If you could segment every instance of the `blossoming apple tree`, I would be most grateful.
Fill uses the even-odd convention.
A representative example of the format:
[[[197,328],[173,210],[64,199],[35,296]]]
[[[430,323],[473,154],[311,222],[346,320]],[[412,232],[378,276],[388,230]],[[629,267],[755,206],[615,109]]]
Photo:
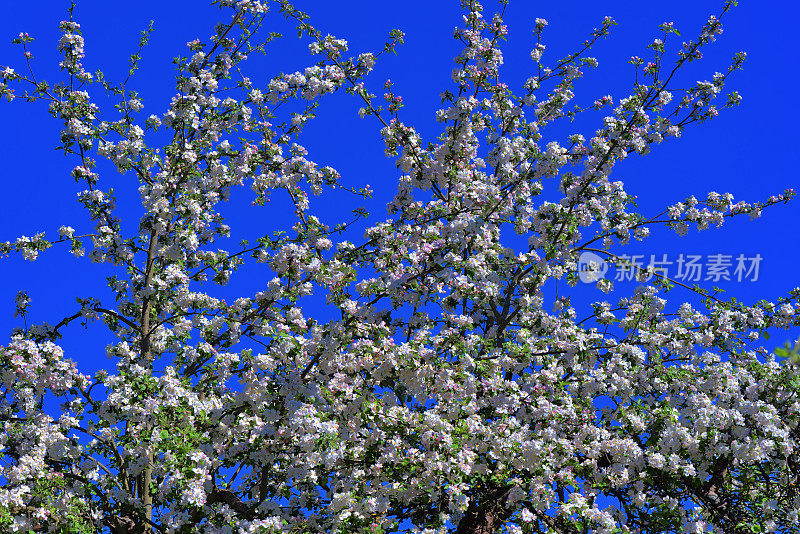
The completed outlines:
[[[532,76],[514,92],[501,81],[503,12],[486,16],[477,0],[463,0],[463,23],[454,36],[463,46],[438,113],[441,137],[426,141],[402,116],[402,100],[387,82],[378,98],[366,77],[380,56],[402,42],[403,32],[393,31],[381,52],[350,54],[346,41],[317,31],[306,15],[283,0],[217,0],[224,19],[209,42],[193,41],[177,63],[177,93],[164,114],[143,117],[141,99],[128,87],[84,70],[81,26],[71,18],[60,25],[61,81],[45,82],[32,69],[0,67],[0,97],[42,103],[63,126],[60,137],[90,223],[87,233],[69,227],[0,244],[3,253],[20,253],[28,260],[65,249],[115,270],[108,282],[117,302],[82,295],[73,315],[19,329],[0,350],[0,478],[0,525],[4,532],[218,533],[419,532],[431,533],[798,532],[800,383],[790,358],[781,361],[755,345],[766,329],[798,325],[798,290],[775,302],[739,303],[645,270],[633,294],[593,303],[588,316],[579,315],[570,300],[580,253],[590,251],[613,263],[622,261],[614,251],[662,224],[680,233],[749,216],[792,198],[792,190],[751,204],[714,191],[650,214],[638,213],[622,182],[611,180],[615,165],[631,154],[641,155],[740,102],[723,87],[745,58],[738,54],[727,71],[688,86],[679,75],[722,31],[721,21],[736,3],[731,0],[673,55],[667,45],[681,39],[672,23],[661,25],[646,58],[631,58],[637,74],[629,96],[574,106],[573,83],[598,63],[586,53],[615,26],[608,18],[570,56],[546,62],[544,19],[535,20]],[[385,221],[356,210],[356,221],[324,221],[314,211],[316,197],[344,187],[356,203],[370,188],[348,186],[335,169],[315,163],[301,144],[304,126],[327,95],[343,91],[361,103],[361,116],[374,122],[401,174]],[[264,227],[259,239],[221,251],[229,232],[220,209],[235,187],[250,187],[255,211],[280,194],[294,206],[292,232],[281,234]],[[310,66],[260,84],[242,74],[249,56],[265,51],[278,36],[258,31],[282,14],[310,44]],[[57,344],[63,328],[76,320],[108,329],[118,340],[106,350],[117,366],[89,377]],[[230,302],[211,295],[250,260],[271,273],[259,291]],[[608,115],[590,137],[547,138],[548,126],[600,108]],[[123,225],[112,186],[135,181],[142,199],[138,225]],[[112,95],[119,115],[102,110],[90,89]],[[15,41],[29,65],[32,36],[22,34]],[[701,300],[667,309],[666,294],[678,299],[698,294]],[[102,158],[117,166],[118,176],[99,172]],[[25,317],[30,299],[20,292],[16,312]],[[612,282],[600,279],[598,296],[611,295]],[[557,280],[565,280],[556,299],[546,299]],[[312,300],[324,296],[328,313]]]

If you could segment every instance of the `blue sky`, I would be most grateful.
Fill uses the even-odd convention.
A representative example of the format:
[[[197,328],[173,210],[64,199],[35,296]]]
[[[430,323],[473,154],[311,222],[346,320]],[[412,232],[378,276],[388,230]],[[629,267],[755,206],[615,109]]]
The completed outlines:
[[[732,192],[738,200],[757,201],[800,184],[800,153],[795,146],[800,104],[795,96],[798,79],[794,41],[800,6],[793,2],[744,2],[728,16],[723,36],[683,75],[687,85],[725,69],[734,52],[745,50],[749,59],[727,86],[743,94],[742,105],[703,125],[692,126],[682,138],[656,146],[650,156],[631,158],[617,166],[614,178],[625,181],[627,190],[639,196],[640,211],[650,215],[693,194],[702,199],[708,191]],[[574,49],[608,14],[619,22],[609,39],[600,41],[594,52],[601,66],[577,83],[577,102],[586,104],[608,93],[617,99],[626,95],[633,81],[632,67],[625,62],[633,54],[644,57],[660,23],[673,20],[685,39],[693,38],[709,15],[720,11],[721,1],[685,0],[662,3],[619,0],[608,2],[566,0],[559,2],[511,1],[506,15],[510,36],[504,48],[506,82],[517,91],[530,72],[533,18],[547,18],[545,59],[556,60]],[[351,52],[379,50],[391,28],[404,30],[406,43],[395,56],[384,57],[369,80],[375,93],[389,77],[406,104],[401,117],[430,141],[440,134],[433,115],[440,103],[439,93],[450,87],[452,60],[460,50],[451,32],[461,19],[457,0],[408,0],[391,4],[357,0],[321,1],[297,2],[321,31],[348,39]],[[134,4],[79,0],[75,13],[87,39],[85,65],[91,70],[101,68],[111,80],[123,78],[140,30],[155,19],[155,31],[132,85],[144,98],[143,117],[164,112],[173,93],[172,58],[185,52],[186,41],[209,38],[220,11],[200,0],[139,1]],[[79,188],[68,174],[75,163],[54,150],[61,126],[47,114],[45,105],[0,102],[0,155],[5,201],[0,213],[0,241],[44,231],[53,236],[61,224],[86,228],[86,218],[75,198]],[[659,230],[647,241],[628,247],[627,254],[667,254],[673,261],[681,254],[762,256],[759,281],[717,284],[744,302],[779,297],[800,284],[800,224],[795,202],[770,209],[756,222],[742,218],[718,230],[692,231],[684,238]],[[372,221],[386,213],[383,207],[394,192],[399,172],[383,154],[377,123],[357,118],[358,102],[346,95],[336,95],[323,104],[303,141],[314,161],[337,168],[349,185],[371,184],[377,194],[369,209]],[[75,297],[104,295],[106,270],[54,247],[33,264],[13,255],[0,261],[0,342],[20,320],[12,318],[16,291],[27,289],[33,299],[31,320],[54,323],[76,310]],[[23,69],[20,49],[9,43],[22,30],[37,38],[31,47],[37,76],[57,80],[57,24],[66,18],[68,1],[47,0],[34,3],[6,3],[0,23],[0,65]],[[292,31],[272,46],[267,57],[253,62],[248,73],[253,81],[304,68],[313,61]],[[64,347],[87,371],[107,365],[102,352],[110,339],[93,326],[86,335],[77,324],[65,330]],[[229,209],[231,227],[263,228],[263,234],[281,221],[280,206],[257,210]],[[135,213],[138,196],[133,178],[106,173],[100,179],[113,182],[121,193],[120,204],[125,213]],[[602,122],[599,113],[573,125],[550,130],[551,138],[560,140],[573,131],[589,136]],[[224,291],[234,294],[252,290],[267,280],[247,273]],[[585,285],[576,292],[582,298],[609,299]],[[337,204],[322,203],[323,213],[334,220]],[[781,345],[791,334],[779,332],[767,345]],[[631,290],[633,284],[620,284],[618,297]],[[275,16],[278,32],[287,29],[280,16]],[[246,198],[234,196],[232,208]],[[497,6],[486,2],[487,13]]]

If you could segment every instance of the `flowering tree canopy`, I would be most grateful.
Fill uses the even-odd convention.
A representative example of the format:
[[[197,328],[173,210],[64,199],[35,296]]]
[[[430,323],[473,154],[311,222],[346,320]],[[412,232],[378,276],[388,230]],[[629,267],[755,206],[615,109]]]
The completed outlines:
[[[60,25],[63,80],[45,82],[31,69],[0,67],[0,96],[43,103],[63,126],[60,148],[76,162],[72,173],[90,222],[85,233],[69,227],[0,244],[0,250],[33,259],[63,247],[114,270],[108,282],[117,302],[81,297],[74,315],[20,328],[0,351],[0,526],[4,532],[218,533],[423,532],[427,533],[798,532],[800,383],[788,348],[781,359],[754,345],[768,328],[788,328],[800,324],[800,289],[775,302],[740,303],[644,269],[632,295],[594,302],[587,316],[579,315],[569,298],[582,252],[622,264],[618,249],[663,224],[680,233],[750,216],[793,197],[792,190],[754,203],[734,202],[732,195],[713,192],[643,215],[612,170],[630,154],[643,155],[741,100],[723,87],[745,58],[737,54],[728,70],[688,86],[679,75],[722,31],[721,22],[735,3],[731,0],[673,55],[667,48],[681,37],[671,22],[661,25],[646,58],[631,58],[636,75],[630,96],[574,106],[573,83],[598,62],[585,54],[616,24],[608,17],[572,54],[553,62],[543,57],[546,20],[535,20],[532,76],[513,90],[500,80],[505,2],[491,16],[474,0],[462,0],[463,23],[454,36],[463,46],[437,114],[442,135],[429,141],[402,120],[402,100],[387,81],[379,98],[366,78],[379,58],[403,42],[403,32],[393,31],[382,50],[351,55],[345,40],[317,31],[305,14],[283,0],[218,0],[222,19],[209,42],[193,41],[176,63],[177,92],[165,113],[144,118],[137,92],[84,69],[81,26],[71,18]],[[315,163],[301,144],[304,127],[325,97],[341,91],[361,103],[360,116],[373,121],[401,174],[385,220],[356,207],[371,188],[348,185],[335,169]],[[254,210],[264,210],[271,197],[288,196],[293,207],[291,232],[262,228],[260,238],[221,250],[230,231],[220,211],[234,188],[250,187]],[[283,15],[309,43],[311,66],[258,83],[243,74],[248,58],[268,50],[277,35],[262,30]],[[89,377],[59,347],[60,330],[75,320],[104,326],[117,340],[106,350],[117,366]],[[212,295],[250,260],[269,273],[261,290],[230,302]],[[589,139],[577,133],[563,139],[547,138],[547,128],[588,110],[605,110],[607,115]],[[313,207],[335,188],[353,197],[354,220],[324,221]],[[142,207],[136,224],[118,209],[112,185],[136,182]],[[102,109],[89,88],[115,100],[117,113]],[[664,296],[700,296],[669,311]],[[613,282],[599,277],[597,296],[609,297]],[[15,39],[30,65],[30,35]],[[25,318],[30,298],[20,292],[16,312]],[[118,176],[101,174],[101,159],[117,166]]]

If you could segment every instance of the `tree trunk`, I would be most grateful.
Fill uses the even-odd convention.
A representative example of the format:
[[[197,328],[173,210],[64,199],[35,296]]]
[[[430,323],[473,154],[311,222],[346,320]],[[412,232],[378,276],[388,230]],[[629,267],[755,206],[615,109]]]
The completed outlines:
[[[482,491],[476,492],[457,527],[456,534],[496,534],[511,514],[512,510],[505,505],[512,486],[491,486]]]

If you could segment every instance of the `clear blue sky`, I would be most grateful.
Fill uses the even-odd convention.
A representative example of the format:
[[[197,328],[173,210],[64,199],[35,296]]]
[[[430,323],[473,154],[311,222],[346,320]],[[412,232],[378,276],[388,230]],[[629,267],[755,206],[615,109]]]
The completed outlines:
[[[688,84],[724,70],[733,54],[742,49],[749,54],[744,70],[735,75],[728,87],[743,94],[743,104],[707,124],[690,128],[682,138],[659,145],[645,158],[634,157],[617,166],[614,178],[624,180],[628,191],[639,196],[640,211],[649,215],[694,193],[700,199],[709,191],[732,192],[738,200],[757,201],[800,184],[800,152],[796,147],[800,110],[797,96],[796,21],[800,19],[800,5],[790,1],[754,2],[746,0],[728,16],[724,34],[684,76]],[[620,24],[593,52],[601,66],[577,84],[577,103],[588,103],[603,95],[625,96],[632,83],[632,67],[625,62],[633,54],[647,57],[645,46],[657,35],[657,24],[673,20],[685,38],[693,38],[709,14],[719,12],[722,1],[690,0],[667,2],[564,0],[560,2],[511,1],[506,18],[511,33],[504,49],[506,81],[517,91],[533,65],[529,58],[533,20],[537,17],[548,19],[545,59],[556,59],[571,51],[608,14]],[[401,28],[407,37],[397,56],[384,57],[370,79],[375,93],[389,77],[405,100],[404,121],[417,127],[423,137],[434,141],[439,132],[433,119],[441,91],[450,87],[449,76],[458,46],[451,30],[461,21],[457,0],[406,0],[394,3],[348,0],[331,1],[310,0],[296,3],[321,30],[349,40],[351,52],[379,50],[391,28]],[[156,28],[132,85],[144,96],[144,116],[163,113],[174,91],[171,58],[185,52],[186,41],[209,38],[220,11],[200,0],[140,0],[134,3],[81,0],[75,12],[86,37],[86,65],[91,71],[101,67],[112,80],[124,77],[129,54],[135,49],[139,32],[153,18]],[[61,127],[40,104],[33,104],[0,102],[0,157],[5,201],[0,212],[0,241],[45,231],[52,237],[63,223],[85,229],[87,220],[75,197],[79,188],[68,174],[75,162],[54,151]],[[744,218],[722,227],[680,238],[669,232],[657,232],[648,240],[630,248],[628,254],[722,254],[763,256],[759,281],[717,284],[744,302],[779,297],[800,284],[800,223],[795,202],[769,209],[754,223]],[[377,193],[369,210],[378,218],[395,189],[398,170],[384,156],[376,123],[357,118],[358,102],[343,94],[327,100],[304,140],[313,160],[336,167],[350,185],[370,183]],[[32,320],[54,322],[76,310],[75,297],[105,295],[105,271],[85,258],[76,259],[63,249],[53,248],[32,264],[14,255],[0,261],[0,342],[19,321],[13,318],[13,297],[19,289],[29,290],[33,299]],[[0,20],[0,64],[20,70],[24,65],[19,48],[9,43],[22,30],[37,38],[32,46],[37,74],[49,80],[57,79],[57,22],[66,18],[67,1],[45,0],[36,2],[5,2]],[[289,32],[272,47],[269,56],[254,63],[249,73],[253,81],[301,69],[313,61],[294,34]],[[63,345],[86,371],[106,365],[102,350],[109,339],[93,327],[86,336],[77,324],[66,330]],[[230,226],[263,227],[264,233],[280,218],[276,207],[251,211],[231,210]],[[138,197],[133,177],[104,174],[100,179],[134,195],[119,200],[126,213],[135,213]],[[552,130],[553,140],[576,130],[589,137],[600,124],[600,114],[574,128]],[[249,275],[224,290],[232,295],[267,282],[257,275]],[[778,334],[767,343],[779,346],[790,334]],[[582,286],[581,296],[609,299]],[[335,207],[326,204],[324,212],[333,218]],[[633,285],[621,284],[620,292],[629,292]],[[497,6],[486,2],[487,13]],[[287,28],[277,15],[279,29]]]

